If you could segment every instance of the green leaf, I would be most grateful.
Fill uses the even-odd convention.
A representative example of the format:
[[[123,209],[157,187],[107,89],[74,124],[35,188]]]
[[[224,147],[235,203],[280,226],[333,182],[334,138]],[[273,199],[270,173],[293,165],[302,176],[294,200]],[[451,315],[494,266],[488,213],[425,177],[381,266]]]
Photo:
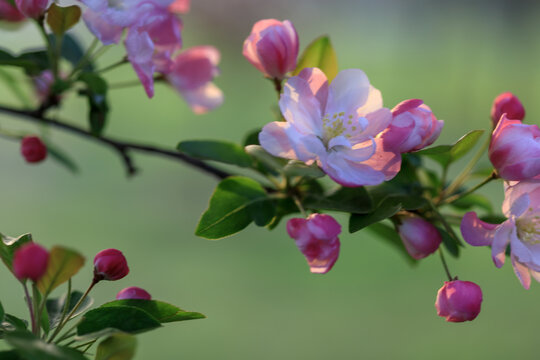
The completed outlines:
[[[252,219],[256,225],[262,227],[268,225],[272,221],[276,214],[276,208],[274,200],[268,199],[267,200],[261,201],[256,202],[248,206],[248,211]]]
[[[326,75],[329,82],[334,79],[338,72],[337,57],[332,45],[328,36],[321,36],[308,45],[301,56],[293,75],[297,75],[305,68],[316,67],[322,70]]]
[[[5,313],[4,316],[4,320],[1,325],[2,329],[6,331],[13,331],[18,330],[22,331],[26,330],[28,325],[27,325],[26,321],[18,318],[12,315]]]
[[[493,207],[489,198],[481,194],[476,193],[472,193],[451,203],[451,205],[459,209],[465,209],[463,210],[469,209],[476,206],[485,210],[489,212],[493,212]]]
[[[371,225],[365,228],[367,231],[371,232],[387,242],[389,244],[394,247],[403,255],[405,259],[409,264],[413,265],[417,264],[418,261],[410,256],[406,250],[402,241],[399,235],[394,228],[384,223],[379,222]]]
[[[19,247],[27,243],[32,241],[32,237],[31,234],[24,234],[20,236],[15,238],[4,235],[0,233],[1,240],[0,245],[0,257],[9,270],[13,273],[12,265],[14,253]]]
[[[47,52],[42,50],[38,51],[34,51],[23,53],[17,56],[13,55],[7,50],[0,49],[0,66],[13,66],[22,68],[29,76],[34,76],[49,68],[49,62]]]
[[[246,135],[243,142],[244,147],[250,145],[260,145],[259,140],[259,133],[260,133],[262,129],[260,128],[253,130]]]
[[[105,128],[109,109],[107,98],[107,94],[108,86],[106,81],[98,75],[94,73],[85,72],[79,76],[79,80],[86,84],[86,89],[84,92],[88,100],[89,108],[89,112],[88,116],[91,133],[95,136],[100,136]]]
[[[202,216],[197,227],[195,234],[208,239],[220,239],[234,234],[240,231],[249,225],[253,221],[253,216],[250,212],[254,205],[260,202],[268,202],[268,198],[266,192],[260,184],[254,180],[244,177],[237,176],[227,178],[221,181],[211,197],[209,207]]]
[[[450,254],[454,257],[459,257],[460,251],[458,244],[448,232],[443,229],[439,227],[436,228],[439,232],[441,236],[443,244]]]
[[[4,310],[4,309],[1,302],[0,303],[0,325],[3,322],[5,313]]]
[[[137,340],[134,336],[127,334],[123,334],[119,333],[111,336],[99,343],[96,353],[95,360],[131,360],[135,355],[137,344]]]
[[[77,252],[60,246],[55,246],[50,250],[48,264],[46,272],[42,277],[37,284],[38,288],[43,295],[47,295],[57,287],[67,281],[78,272],[84,263],[84,257]]]
[[[177,149],[187,154],[200,159],[217,161],[242,167],[249,167],[253,165],[253,162],[251,158],[244,150],[241,146],[230,142],[210,140],[205,141],[203,140],[195,140],[191,141],[183,141],[178,144]]]
[[[349,232],[353,233],[362,229],[368,226],[388,218],[394,215],[403,208],[401,202],[397,202],[397,199],[389,197],[382,202],[377,206],[373,212],[366,214],[351,214],[349,222]]]
[[[187,312],[175,306],[162,301],[152,300],[130,299],[124,300],[117,300],[103,304],[100,308],[104,308],[122,306],[136,307],[146,312],[151,315],[161,323],[166,323],[173,322],[196,319],[202,319],[207,317],[199,312]]]
[[[452,145],[443,145],[425,149],[415,152],[416,155],[425,155],[440,163],[444,168],[466,155],[476,144],[484,132],[484,130],[473,130],[461,137],[457,142]]]
[[[151,330],[161,326],[160,322],[144,310],[135,307],[123,306],[115,306],[113,307],[102,307],[91,310],[85,313],[77,326],[77,336],[84,336],[94,334],[99,335],[107,332],[111,329],[127,333],[134,334]]]
[[[50,344],[36,337],[32,334],[28,332],[20,332],[17,331],[6,334],[6,339],[9,344],[15,348],[18,353],[26,359],[39,360],[88,360],[80,352],[75,350],[53,344]]]
[[[7,351],[0,351],[0,359],[5,360],[25,360],[14,350],[11,350]]]
[[[25,107],[30,108],[34,105],[32,103],[29,99],[28,96],[21,86],[23,82],[17,80],[10,72],[0,69],[0,79],[8,88],[10,93],[16,96],[17,98]]]
[[[499,224],[507,220],[508,219],[504,216],[502,215],[491,214],[483,216],[482,217],[481,215],[480,220],[493,224]]]
[[[288,177],[298,176],[308,178],[314,179],[324,177],[325,173],[315,164],[308,166],[303,162],[295,160],[290,160],[285,166],[283,170],[285,175]]]
[[[70,62],[73,67],[76,67],[82,59],[84,55],[84,51],[76,37],[68,33],[63,36],[61,47],[61,57]],[[81,70],[88,72],[92,72],[94,69],[92,62],[87,60]],[[56,45],[56,36],[53,34],[49,34],[49,39],[53,47],[57,46]]]
[[[282,172],[284,167],[287,163],[287,160],[275,157],[267,152],[259,145],[249,145],[245,147],[245,150],[249,155],[262,164],[269,170],[278,173]]]
[[[57,147],[49,141],[45,141],[47,149],[48,155],[57,162],[68,170],[73,173],[78,173],[79,169],[77,165],[66,152]]]
[[[307,195],[302,204],[307,208],[315,210],[319,210],[340,211],[349,213],[364,214],[371,212],[373,209],[373,204],[370,196],[364,187],[349,188],[347,187],[339,187],[325,196],[317,193]]]
[[[46,304],[46,309],[49,316],[49,320],[50,328],[55,328],[59,324],[64,307],[66,303],[67,297],[67,293],[58,298],[53,298],[47,299]],[[67,312],[68,313],[72,311],[74,307],[82,297],[83,293],[79,291],[72,291],[70,295]],[[81,314],[89,308],[90,308],[93,303],[93,299],[91,297],[87,296],[80,305],[76,312],[72,316],[72,318],[77,316]]]
[[[61,7],[53,3],[52,3],[47,12],[47,23],[55,35],[59,36],[63,34],[72,27],[80,20],[81,14],[81,10],[78,6],[74,5],[65,7]]]

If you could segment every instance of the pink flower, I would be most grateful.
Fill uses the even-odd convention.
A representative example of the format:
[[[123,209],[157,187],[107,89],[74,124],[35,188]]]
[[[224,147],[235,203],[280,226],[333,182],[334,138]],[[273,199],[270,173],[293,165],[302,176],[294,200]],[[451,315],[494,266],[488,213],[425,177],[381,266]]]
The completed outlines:
[[[504,114],[493,132],[489,152],[489,158],[501,177],[506,180],[523,180],[532,178],[540,174],[540,130],[537,125],[528,125],[524,124],[519,120],[511,120]]]
[[[419,150],[433,143],[438,137],[444,124],[444,120],[437,120],[428,106],[424,104],[422,100],[416,99],[410,99],[402,102],[392,109],[393,118],[389,127],[382,135],[385,145],[394,149],[398,152],[403,153]]]
[[[261,20],[254,24],[251,33],[244,42],[243,49],[243,54],[252,65],[253,65],[266,76],[272,78],[283,79],[287,73],[295,69],[299,50],[299,43],[298,36],[294,27],[290,21],[286,20],[282,22],[274,19]]]
[[[312,273],[326,273],[331,270],[339,255],[340,243],[338,236],[341,231],[341,227],[337,221],[329,215],[323,214],[311,214],[307,219],[301,218],[293,218],[288,221],[287,226],[287,232],[295,241],[297,246],[306,258]]]
[[[493,124],[494,129],[502,116],[505,112],[508,118],[514,120],[522,120],[525,116],[525,110],[522,104],[516,96],[510,92],[502,93],[496,97],[493,103],[491,111],[491,117]]]
[[[384,147],[383,140],[378,136],[390,124],[392,117],[390,110],[382,107],[382,98],[380,92],[372,86],[363,71],[356,69],[342,70],[329,85],[325,74],[319,68],[305,68],[298,76],[292,77],[286,82],[279,104],[286,122],[274,122],[267,124],[259,135],[260,143],[265,150],[275,156],[302,161],[309,165],[315,163],[334,180],[344,186],[376,185],[393,178],[400,170],[401,162],[401,155]]]
[[[51,70],[46,70],[42,72],[37,76],[32,78],[33,83],[36,94],[40,102],[41,103],[47,100],[51,92],[51,88],[55,81],[54,76]]]
[[[409,255],[415,259],[421,259],[435,252],[440,246],[442,239],[440,234],[434,225],[420,217],[412,214],[399,216],[398,232]]]
[[[0,21],[17,22],[24,21],[25,17],[18,9],[12,1],[8,0],[0,0]]]
[[[453,280],[455,281],[445,282],[444,286],[438,291],[435,307],[439,316],[445,317],[447,322],[461,322],[474,320],[480,312],[483,298],[481,288],[475,283],[467,281]]]
[[[531,281],[531,275],[540,282],[540,178],[518,182],[511,182],[505,185],[505,197],[502,207],[503,214],[509,219],[500,224],[491,224],[481,221],[474,212],[469,212],[464,215],[461,225],[461,232],[466,242],[474,246],[491,246],[492,259],[496,267],[500,268],[504,264],[506,248],[510,245],[512,265],[517,276],[524,288],[529,289]]]
[[[154,93],[154,81],[153,76],[155,72],[168,73],[173,63],[171,57],[182,45],[181,32],[182,24],[179,18],[168,9],[173,0],[153,0],[149,1],[137,0],[121,0],[113,2],[105,0],[82,0],[90,8],[85,11],[83,17],[90,31],[105,44],[119,43],[123,30],[127,28],[128,32],[125,43],[128,58],[141,81],[147,94],[151,98]]]
[[[22,281],[28,279],[37,282],[46,272],[48,263],[49,255],[48,251],[38,244],[32,243],[27,243],[16,250],[13,259],[13,270],[16,277]]]
[[[170,11],[177,14],[185,14],[189,12],[190,8],[190,0],[176,0],[171,4],[169,6],[169,11]]]
[[[29,163],[37,163],[43,161],[47,156],[47,149],[46,145],[42,142],[40,138],[36,136],[27,136],[22,139],[21,144],[21,153],[25,159]]]
[[[106,280],[112,280],[110,281],[118,280],[124,277],[130,272],[125,257],[119,250],[113,249],[107,249],[99,252],[94,259],[94,275],[95,281]]]
[[[122,290],[116,295],[116,299],[119,300],[130,299],[134,299],[151,300],[151,295],[145,290],[141,288],[137,287],[129,287]]]
[[[221,91],[212,81],[219,73],[218,65],[220,58],[220,53],[216,48],[209,46],[198,46],[184,51],[175,58],[170,72],[166,75],[166,79],[170,82],[189,104],[194,112],[200,114],[216,108],[223,103],[223,95]]]
[[[45,11],[48,7],[49,0],[15,0],[16,5],[19,11],[27,17],[36,19],[44,15]]]

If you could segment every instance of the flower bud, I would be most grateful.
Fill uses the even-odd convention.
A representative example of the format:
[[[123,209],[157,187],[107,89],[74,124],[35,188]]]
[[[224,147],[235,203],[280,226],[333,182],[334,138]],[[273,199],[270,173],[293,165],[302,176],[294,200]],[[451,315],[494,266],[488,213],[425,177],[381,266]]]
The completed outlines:
[[[341,231],[341,226],[332,216],[324,214],[311,214],[307,219],[303,218],[294,218],[289,220],[287,224],[287,232],[295,241],[297,246],[306,258],[312,273],[326,273],[331,270],[339,255],[340,243],[338,236]]]
[[[266,76],[272,78],[283,79],[287,73],[295,69],[299,50],[299,45],[298,36],[294,27],[290,21],[286,20],[282,22],[274,19],[261,20],[254,24],[251,33],[244,42],[243,49],[243,55],[260,71]]]
[[[0,21],[19,22],[25,19],[25,16],[20,12],[12,1],[8,0],[0,0]]]
[[[94,259],[94,275],[95,281],[106,280],[115,281],[113,280],[118,280],[126,276],[129,272],[129,270],[126,259],[121,251],[114,249],[107,249],[99,252]]]
[[[467,281],[453,280],[455,281],[445,282],[443,287],[439,289],[435,305],[438,315],[445,318],[449,322],[461,322],[474,320],[480,312],[483,298],[481,288],[475,283]]]
[[[37,19],[44,15],[45,11],[48,7],[49,0],[14,0],[20,12],[27,17]]]
[[[48,99],[51,93],[52,87],[55,81],[54,76],[51,70],[45,70],[38,75],[32,78],[33,86],[34,84],[34,89],[38,98],[40,103],[42,103]]]
[[[488,153],[491,162],[498,172],[499,176],[505,180],[516,181],[531,179],[540,174],[540,128],[536,125],[528,125],[524,124],[519,120],[511,120],[504,113],[492,134],[491,142]]]
[[[508,118],[514,120],[523,120],[525,114],[525,110],[521,102],[515,95],[510,92],[505,92],[497,96],[494,101],[491,110],[491,118],[493,123],[493,127],[496,127],[502,115],[506,113]]]
[[[23,280],[30,279],[36,283],[45,273],[47,269],[49,254],[47,250],[38,244],[32,243],[27,243],[16,250],[13,259],[13,271],[18,280]]]
[[[145,290],[141,288],[137,287],[129,287],[120,291],[116,296],[116,300],[134,299],[151,300],[151,295]]]
[[[25,159],[29,163],[37,163],[43,161],[47,156],[47,148],[40,138],[36,136],[27,136],[22,139],[21,144],[21,153]]]
[[[392,110],[393,119],[390,125],[381,136],[384,139],[384,147],[400,153],[405,153],[419,150],[433,143],[439,136],[444,124],[444,120],[437,120],[428,106],[424,104],[422,100],[416,99],[410,99],[402,102],[395,106]]]
[[[399,221],[398,228],[399,235],[402,240],[405,247],[410,256],[417,260],[425,257],[436,251],[440,246],[442,239],[440,234],[434,225],[420,217],[412,214],[398,216]]]

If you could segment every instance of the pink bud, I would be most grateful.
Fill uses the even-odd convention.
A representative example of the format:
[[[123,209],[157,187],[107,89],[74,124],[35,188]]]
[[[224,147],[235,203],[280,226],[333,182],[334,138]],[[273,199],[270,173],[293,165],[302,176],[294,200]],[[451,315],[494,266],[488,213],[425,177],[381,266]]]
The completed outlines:
[[[301,218],[294,218],[289,220],[287,224],[287,232],[295,241],[297,246],[307,259],[311,273],[326,273],[331,270],[339,255],[340,243],[338,236],[341,231],[341,226],[332,216],[324,214],[311,214],[307,219]]]
[[[105,280],[112,280],[110,281],[118,280],[126,276],[129,272],[129,270],[126,259],[121,251],[114,249],[107,249],[99,252],[94,259],[94,276],[96,281]]]
[[[22,139],[21,144],[21,153],[25,159],[29,163],[37,163],[43,161],[47,156],[47,149],[45,145],[38,136],[27,136]]]
[[[51,89],[54,83],[54,76],[52,70],[46,70],[42,72],[37,76],[33,77],[32,80],[34,87],[36,93],[40,102],[42,103],[47,100],[51,93]]]
[[[433,143],[439,136],[444,124],[444,120],[437,120],[430,108],[419,99],[410,99],[402,102],[395,106],[392,110],[393,119],[390,125],[381,136],[383,138],[385,148],[391,149],[400,153],[405,153],[419,150]]]
[[[287,73],[295,69],[296,65],[299,48],[298,36],[294,27],[290,21],[286,20],[282,22],[274,19],[261,20],[254,24],[251,33],[244,42],[243,49],[243,55],[260,71],[268,77],[272,78],[283,79]]]
[[[440,246],[442,239],[440,234],[434,225],[420,217],[412,214],[399,216],[398,232],[409,255],[415,259],[421,259],[436,251]]]
[[[522,120],[525,116],[525,110],[521,102],[515,95],[510,92],[502,93],[496,97],[493,103],[491,111],[491,118],[493,123],[493,127],[496,127],[502,115],[506,113],[508,118],[514,120]]]
[[[40,245],[33,243],[27,243],[16,250],[13,259],[13,270],[16,277],[20,280],[30,279],[35,282],[36,282],[46,273],[49,255],[48,251]]]
[[[145,290],[141,288],[137,287],[129,287],[122,290],[116,295],[116,299],[119,300],[130,299],[134,299],[151,300],[151,295]]]
[[[461,322],[474,320],[480,312],[483,298],[481,288],[475,283],[467,281],[453,280],[455,281],[445,282],[443,287],[439,289],[435,305],[438,315],[445,318],[449,322]]]
[[[27,17],[37,19],[43,16],[48,6],[49,0],[14,0],[17,6],[21,13],[22,13]]]
[[[185,14],[189,12],[190,8],[190,0],[174,0],[169,6],[169,11],[173,13],[180,14]]]
[[[540,128],[536,125],[530,125],[524,124],[519,120],[510,120],[504,113],[492,134],[491,142],[488,153],[490,160],[500,176],[505,180],[519,181],[533,178],[540,174]]]
[[[14,3],[8,0],[0,0],[0,21],[19,22],[25,19],[25,17],[17,8]]]

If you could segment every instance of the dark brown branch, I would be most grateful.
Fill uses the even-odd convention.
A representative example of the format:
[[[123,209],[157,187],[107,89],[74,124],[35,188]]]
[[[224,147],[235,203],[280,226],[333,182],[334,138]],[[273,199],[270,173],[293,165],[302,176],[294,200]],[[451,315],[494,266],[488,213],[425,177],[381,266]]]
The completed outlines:
[[[226,172],[181,152],[161,148],[149,145],[122,141],[108,137],[97,137],[93,135],[85,129],[56,120],[45,117],[41,108],[35,111],[24,110],[16,109],[0,105],[0,112],[17,116],[36,123],[50,125],[109,146],[115,150],[123,160],[128,176],[134,175],[137,171],[130,153],[132,151],[136,151],[159,155],[174,159],[194,167],[219,179],[223,179],[231,175]]]

